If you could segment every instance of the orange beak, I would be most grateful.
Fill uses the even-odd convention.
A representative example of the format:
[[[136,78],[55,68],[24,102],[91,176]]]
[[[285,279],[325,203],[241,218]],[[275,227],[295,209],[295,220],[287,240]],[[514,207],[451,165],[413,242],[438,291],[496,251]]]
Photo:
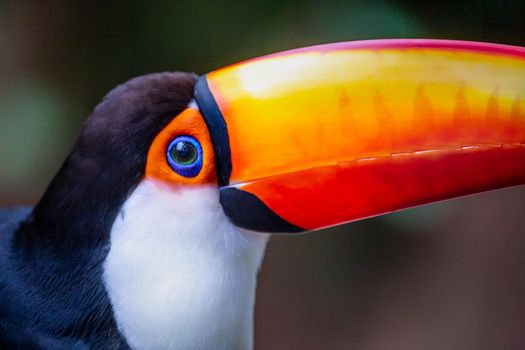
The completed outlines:
[[[248,229],[269,232],[289,232],[318,229],[448,198],[525,183],[525,48],[466,42],[427,40],[384,40],[325,45],[271,55],[221,69],[202,77],[196,87],[196,101],[208,126],[215,150],[222,205],[235,224]]]

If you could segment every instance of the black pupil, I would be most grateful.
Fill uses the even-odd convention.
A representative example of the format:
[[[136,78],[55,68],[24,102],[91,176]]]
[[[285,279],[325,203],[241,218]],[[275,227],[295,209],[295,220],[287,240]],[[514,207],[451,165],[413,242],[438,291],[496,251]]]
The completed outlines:
[[[195,147],[192,143],[183,141],[178,141],[172,149],[170,153],[173,160],[178,163],[184,165],[188,165],[194,163],[197,157],[197,151]]]

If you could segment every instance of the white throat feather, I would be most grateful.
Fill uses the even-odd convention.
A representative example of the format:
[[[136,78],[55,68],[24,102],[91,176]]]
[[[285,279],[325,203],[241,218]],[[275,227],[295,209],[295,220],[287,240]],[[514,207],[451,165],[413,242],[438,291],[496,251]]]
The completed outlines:
[[[175,189],[151,180],[143,180],[124,204],[112,228],[110,249],[104,267],[104,279],[119,329],[132,349],[251,349],[253,345],[253,313],[257,272],[261,262],[268,236],[240,229],[234,226],[225,215],[219,202],[217,186],[196,187],[191,186]]]

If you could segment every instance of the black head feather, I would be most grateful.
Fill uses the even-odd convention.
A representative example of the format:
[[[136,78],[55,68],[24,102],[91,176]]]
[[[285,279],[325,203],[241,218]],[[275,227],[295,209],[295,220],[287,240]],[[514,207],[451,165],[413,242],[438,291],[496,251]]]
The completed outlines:
[[[158,73],[135,78],[111,91],[95,109],[92,115],[87,120],[73,149],[33,212],[24,230],[30,228],[27,233],[33,239],[46,241],[50,244],[66,244],[80,240],[86,245],[103,243],[107,238],[109,226],[114,220],[122,204],[143,176],[148,149],[153,139],[169,121],[187,107],[192,98],[196,76],[188,73]]]

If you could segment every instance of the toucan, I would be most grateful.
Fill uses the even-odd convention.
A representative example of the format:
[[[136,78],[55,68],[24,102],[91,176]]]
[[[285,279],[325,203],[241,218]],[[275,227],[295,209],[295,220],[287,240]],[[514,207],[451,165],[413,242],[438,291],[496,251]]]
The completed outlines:
[[[525,183],[525,47],[443,40],[398,39],[336,43],[293,50],[244,61],[201,76],[176,71],[139,76],[111,90],[86,121],[72,150],[35,207],[0,210],[0,349],[251,349],[253,345],[253,317],[257,274],[270,234],[298,234],[440,200]]]

